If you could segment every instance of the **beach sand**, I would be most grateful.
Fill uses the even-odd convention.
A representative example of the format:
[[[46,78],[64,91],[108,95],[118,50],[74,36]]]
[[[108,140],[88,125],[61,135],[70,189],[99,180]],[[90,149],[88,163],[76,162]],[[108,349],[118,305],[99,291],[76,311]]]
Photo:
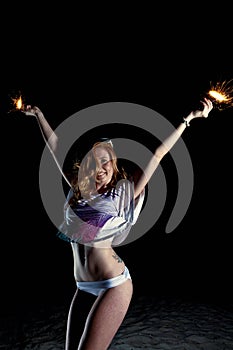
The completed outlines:
[[[233,304],[213,302],[176,297],[165,297],[145,296],[137,295],[132,301],[125,319],[122,325],[118,331],[109,349],[110,350],[134,350],[138,349],[179,350],[233,350]],[[49,305],[42,305],[39,307],[33,307],[29,310],[19,311],[15,314],[12,312],[1,317],[0,345],[0,350],[64,350],[64,346],[67,314],[68,312],[67,305],[63,306]]]

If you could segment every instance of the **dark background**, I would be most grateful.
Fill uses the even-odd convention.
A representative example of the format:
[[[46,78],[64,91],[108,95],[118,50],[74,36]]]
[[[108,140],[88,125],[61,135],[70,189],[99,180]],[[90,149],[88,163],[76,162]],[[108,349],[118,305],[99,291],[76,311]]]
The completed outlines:
[[[162,27],[152,27],[142,32],[138,29],[126,33],[115,31],[108,37],[105,28],[98,37],[94,30],[86,36],[76,28],[77,36],[61,35],[63,27],[50,35],[33,32],[33,40],[27,41],[23,35],[35,27],[29,24],[24,32],[21,23],[18,28],[21,40],[17,45],[17,40],[7,41],[11,49],[3,51],[0,103],[2,128],[1,133],[2,222],[1,235],[1,299],[2,311],[44,303],[69,302],[75,290],[71,250],[69,245],[56,237],[57,228],[52,224],[45,211],[40,196],[38,177],[39,164],[44,144],[36,121],[16,113],[9,113],[11,106],[11,97],[21,93],[29,104],[39,106],[54,128],[71,115],[82,109],[96,104],[108,102],[130,102],[148,107],[160,113],[176,126],[189,111],[195,107],[208,89],[211,81],[228,80],[233,78],[232,59],[228,42],[219,44],[218,39],[211,38],[202,25],[202,32],[197,36],[187,33],[184,39],[184,28],[176,28],[176,32],[171,31],[166,35]],[[174,201],[173,179],[176,175],[169,154],[161,165],[166,169],[168,178],[169,199],[161,216],[154,227],[143,237],[127,246],[119,247],[117,251],[127,264],[135,284],[135,293],[142,294],[187,296],[229,302],[232,295],[232,234],[231,219],[232,165],[231,140],[232,108],[220,112],[214,109],[208,119],[195,121],[184,133],[183,138],[191,155],[194,171],[194,188],[192,200],[184,219],[172,233],[167,236],[165,229]]]

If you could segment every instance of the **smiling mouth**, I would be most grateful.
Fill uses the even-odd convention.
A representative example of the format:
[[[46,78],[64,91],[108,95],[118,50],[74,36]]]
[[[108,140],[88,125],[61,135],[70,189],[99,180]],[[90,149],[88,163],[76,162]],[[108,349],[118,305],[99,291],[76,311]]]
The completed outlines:
[[[106,175],[106,173],[101,173],[97,175],[97,179],[103,179]]]

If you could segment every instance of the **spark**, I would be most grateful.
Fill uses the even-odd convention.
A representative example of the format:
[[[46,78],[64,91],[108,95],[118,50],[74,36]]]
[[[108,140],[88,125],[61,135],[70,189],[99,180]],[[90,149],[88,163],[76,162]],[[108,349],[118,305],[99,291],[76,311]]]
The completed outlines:
[[[209,92],[208,90],[208,94],[214,105],[217,109],[222,110],[231,107],[233,107],[233,79],[229,80],[225,80],[222,82],[212,83],[211,81],[210,86],[211,86]]]
[[[10,109],[9,113],[13,112],[20,111],[24,110],[24,103],[23,98],[21,94],[19,94],[15,97],[11,97],[12,108]]]
[[[23,104],[22,97],[20,96],[19,98],[13,99],[14,104],[16,109],[20,110],[21,108],[22,110]]]

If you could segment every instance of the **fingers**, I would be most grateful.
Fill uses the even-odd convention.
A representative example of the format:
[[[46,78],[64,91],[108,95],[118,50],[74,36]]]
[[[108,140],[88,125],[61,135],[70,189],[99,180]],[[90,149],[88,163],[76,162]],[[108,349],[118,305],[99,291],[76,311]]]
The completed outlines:
[[[213,104],[212,101],[206,98],[203,99],[205,100],[200,102],[202,103],[204,107],[202,112],[202,116],[206,118],[207,118],[210,112],[213,108]]]
[[[24,109],[25,110],[21,110],[27,115],[36,116],[38,111],[38,108],[36,107],[31,107],[31,105],[27,105]]]
[[[203,99],[205,100],[200,102],[204,105],[204,108],[207,108],[211,110],[213,107],[212,101],[206,98]]]

